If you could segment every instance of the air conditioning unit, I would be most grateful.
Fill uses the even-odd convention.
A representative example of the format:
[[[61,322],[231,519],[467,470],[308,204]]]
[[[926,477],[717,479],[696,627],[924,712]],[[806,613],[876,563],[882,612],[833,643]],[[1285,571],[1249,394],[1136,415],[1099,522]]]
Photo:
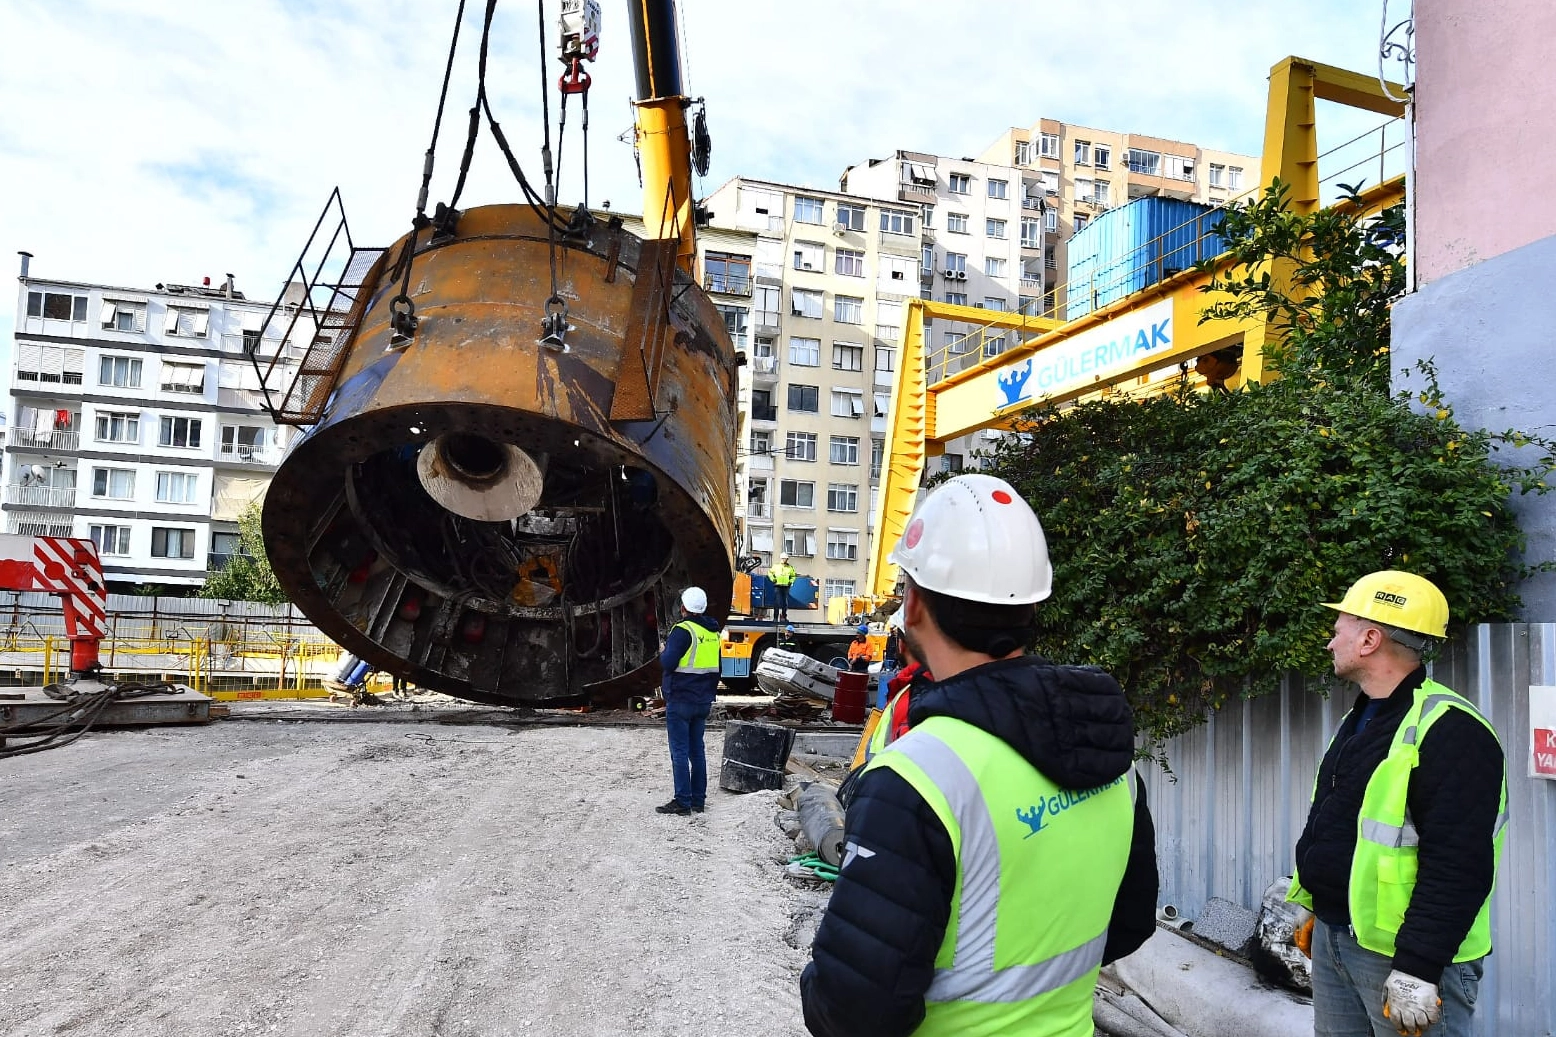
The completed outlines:
[[[965,270],[957,270],[953,275],[956,280],[965,281],[967,278],[967,274]]]
[[[833,225],[833,230],[835,234],[840,235],[846,233],[851,229],[849,225],[841,222],[838,222]]]
[[[813,271],[815,269],[814,265],[808,262],[802,262],[801,269],[809,271]]]

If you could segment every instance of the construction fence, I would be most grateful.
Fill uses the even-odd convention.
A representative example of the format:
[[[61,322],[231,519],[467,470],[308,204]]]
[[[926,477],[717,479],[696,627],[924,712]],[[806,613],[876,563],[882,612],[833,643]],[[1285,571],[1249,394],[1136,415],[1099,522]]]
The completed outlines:
[[[1274,879],[1292,873],[1294,846],[1304,824],[1318,763],[1353,698],[1350,690],[1326,697],[1317,683],[1292,677],[1274,694],[1228,706],[1199,728],[1166,743],[1169,772],[1158,766],[1141,766],[1156,827],[1162,905],[1173,905],[1182,918],[1194,919],[1212,896],[1257,912],[1262,891]],[[1430,667],[1432,677],[1471,700],[1494,725],[1506,751],[1509,823],[1493,901],[1493,953],[1487,960],[1473,1037],[1548,1037],[1556,1032],[1556,852],[1556,782],[1530,776],[1534,741],[1530,688],[1556,685],[1556,624],[1489,624],[1474,627],[1448,645]]]

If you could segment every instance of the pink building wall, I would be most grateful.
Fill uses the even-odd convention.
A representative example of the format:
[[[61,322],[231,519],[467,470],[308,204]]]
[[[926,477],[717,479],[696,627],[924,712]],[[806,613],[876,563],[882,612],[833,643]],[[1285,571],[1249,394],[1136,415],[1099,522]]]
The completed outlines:
[[[1556,44],[1556,0],[1414,0],[1417,51],[1415,253],[1418,286],[1556,233],[1556,74],[1551,63]]]

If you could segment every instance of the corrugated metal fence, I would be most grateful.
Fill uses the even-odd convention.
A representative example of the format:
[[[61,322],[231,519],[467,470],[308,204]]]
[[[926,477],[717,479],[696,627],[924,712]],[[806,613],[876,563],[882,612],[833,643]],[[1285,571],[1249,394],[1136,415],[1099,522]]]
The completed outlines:
[[[1330,699],[1294,677],[1279,692],[1223,711],[1204,726],[1167,744],[1170,775],[1158,767],[1143,768],[1157,830],[1163,904],[1174,904],[1185,917],[1195,918],[1209,897],[1219,897],[1255,910],[1267,883],[1291,872],[1293,847],[1303,825],[1318,761],[1351,700],[1349,690]],[[1447,648],[1432,666],[1433,677],[1467,697],[1493,722],[1508,753],[1509,829],[1493,905],[1494,948],[1480,992],[1475,1037],[1553,1037],[1556,1033],[1556,783],[1528,777],[1530,685],[1556,685],[1556,624],[1498,624],[1477,626]]]

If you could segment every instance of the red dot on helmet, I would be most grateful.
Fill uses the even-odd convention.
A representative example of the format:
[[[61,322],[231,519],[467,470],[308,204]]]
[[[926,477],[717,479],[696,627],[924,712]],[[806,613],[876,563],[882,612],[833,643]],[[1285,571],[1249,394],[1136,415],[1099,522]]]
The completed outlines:
[[[923,535],[923,523],[922,519],[915,519],[910,525],[904,537],[904,542],[907,547],[911,549],[917,546]]]
[[[1011,495],[1003,490],[996,490],[992,492],[991,496],[994,501],[1001,504],[1009,504],[1013,503],[1013,499]]]

